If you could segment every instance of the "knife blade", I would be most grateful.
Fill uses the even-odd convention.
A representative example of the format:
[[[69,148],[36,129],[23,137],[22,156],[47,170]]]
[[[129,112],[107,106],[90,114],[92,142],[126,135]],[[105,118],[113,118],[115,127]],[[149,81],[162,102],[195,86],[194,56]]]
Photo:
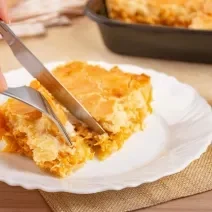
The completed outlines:
[[[23,67],[35,78],[57,99],[60,103],[78,119],[87,125],[91,129],[99,134],[103,134],[105,131],[101,126],[91,115],[77,99],[61,84],[59,82],[35,56],[21,41],[13,32],[8,25],[0,21],[0,33],[11,49],[14,55]]]

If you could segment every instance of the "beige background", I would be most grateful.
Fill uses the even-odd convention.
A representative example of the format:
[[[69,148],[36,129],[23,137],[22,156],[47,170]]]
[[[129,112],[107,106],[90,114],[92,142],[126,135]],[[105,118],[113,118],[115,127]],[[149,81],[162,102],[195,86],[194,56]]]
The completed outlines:
[[[159,71],[167,73],[174,76],[183,82],[188,83],[197,89],[201,95],[205,97],[211,105],[212,103],[212,66],[210,65],[181,63],[179,62],[173,62],[150,59],[126,57],[114,54],[108,50],[106,48],[102,42],[101,37],[95,24],[90,21],[86,18],[81,18],[74,21],[73,26],[64,28],[63,27],[59,28],[50,29],[46,37],[34,38],[29,38],[24,40],[25,43],[34,54],[43,62],[48,62],[58,60],[99,60],[114,63],[128,63],[155,69]],[[27,191],[21,188],[10,187],[2,183],[0,186],[0,211],[9,212],[14,211],[18,212],[49,211],[48,207],[37,191]],[[212,191],[204,194],[172,202],[146,210],[147,212],[164,211],[206,211],[212,211],[212,205],[211,201],[212,195]],[[18,63],[5,43],[1,41],[0,44],[0,62],[2,71],[8,71],[8,70],[20,67],[20,64]]]

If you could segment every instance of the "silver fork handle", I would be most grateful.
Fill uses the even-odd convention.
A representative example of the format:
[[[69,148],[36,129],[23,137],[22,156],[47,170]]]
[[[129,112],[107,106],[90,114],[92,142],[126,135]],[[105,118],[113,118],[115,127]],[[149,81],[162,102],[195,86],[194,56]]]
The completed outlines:
[[[35,108],[49,117],[56,125],[65,139],[67,143],[72,145],[70,138],[63,125],[57,117],[51,107],[47,101],[44,97],[42,97],[44,96],[34,89],[26,86],[21,86],[23,87],[9,88],[3,92],[2,93],[2,94],[20,101],[31,106]]]

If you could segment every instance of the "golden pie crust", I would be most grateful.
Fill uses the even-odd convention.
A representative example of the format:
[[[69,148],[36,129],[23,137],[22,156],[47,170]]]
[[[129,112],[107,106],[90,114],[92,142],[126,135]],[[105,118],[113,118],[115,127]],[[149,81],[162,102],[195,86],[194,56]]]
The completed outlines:
[[[157,25],[161,25],[179,27],[183,27],[193,29],[212,30],[212,0],[106,0],[109,16],[113,19],[119,20],[130,23],[140,23]]]
[[[74,118],[64,107],[60,105],[48,91],[36,80],[31,82],[30,86],[40,92],[47,100],[62,123],[66,128],[74,145],[71,148],[64,140],[54,123],[42,113],[31,107],[13,99],[8,99],[7,102],[0,106],[0,135],[2,140],[6,141],[6,145],[3,151],[14,153],[18,153],[32,158],[39,167],[57,176],[64,177],[81,166],[87,161],[92,159],[95,155],[101,160],[105,159],[114,152],[119,150],[127,139],[135,132],[143,129],[143,123],[145,119],[151,112],[152,90],[151,81],[150,77],[144,74],[139,75],[122,72],[118,67],[114,67],[109,71],[99,66],[90,65],[84,62],[75,61],[58,67],[53,71],[54,76],[80,101],[96,120],[100,123],[107,133],[99,135],[91,131],[83,124]]]

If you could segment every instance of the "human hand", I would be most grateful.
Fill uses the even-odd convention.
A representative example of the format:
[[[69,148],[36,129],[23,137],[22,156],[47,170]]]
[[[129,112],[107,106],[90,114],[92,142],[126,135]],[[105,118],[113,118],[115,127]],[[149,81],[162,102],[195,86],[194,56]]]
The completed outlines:
[[[7,10],[7,7],[6,0],[0,0],[0,19],[7,23],[9,23],[10,22]],[[7,89],[7,86],[6,81],[2,73],[1,72],[0,70],[0,93]]]
[[[6,90],[7,88],[7,84],[5,79],[2,73],[1,72],[0,70],[0,93]]]
[[[10,21],[7,9],[7,5],[6,0],[0,0],[0,19],[7,23],[11,22]]]

